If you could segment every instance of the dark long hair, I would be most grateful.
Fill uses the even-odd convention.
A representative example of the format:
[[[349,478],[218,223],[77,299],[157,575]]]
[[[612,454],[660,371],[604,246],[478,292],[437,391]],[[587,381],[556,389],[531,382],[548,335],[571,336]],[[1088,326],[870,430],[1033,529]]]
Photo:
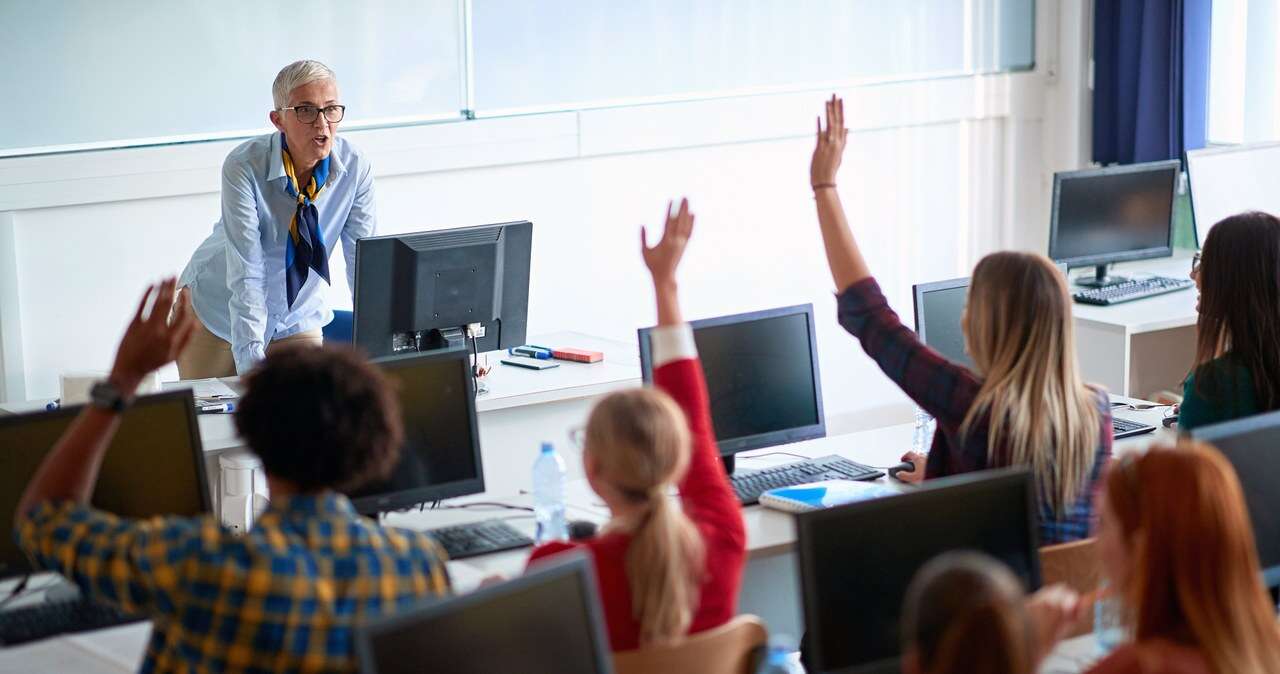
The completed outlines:
[[[1204,241],[1202,262],[1199,269],[1201,289],[1195,371],[1197,392],[1207,397],[1213,396],[1215,391],[1234,390],[1235,368],[1205,367],[1209,362],[1228,354],[1236,364],[1250,373],[1260,412],[1280,408],[1280,218],[1261,212],[1247,212],[1229,217],[1214,225]]]

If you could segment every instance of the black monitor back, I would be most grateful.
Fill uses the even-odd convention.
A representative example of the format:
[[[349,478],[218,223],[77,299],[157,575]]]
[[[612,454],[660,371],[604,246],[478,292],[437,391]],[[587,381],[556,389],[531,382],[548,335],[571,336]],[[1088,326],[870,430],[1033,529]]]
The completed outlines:
[[[203,453],[191,390],[184,390],[140,396],[123,414],[120,426],[105,454],[92,497],[93,506],[121,516],[142,518],[160,515],[195,516],[210,512],[210,500]],[[0,417],[0,524],[6,535],[0,535],[0,578],[28,573],[34,570],[9,533],[17,503],[42,460],[75,419],[83,406],[66,406],[58,410]]]
[[[968,277],[936,282],[913,285],[914,312],[917,334],[923,342],[951,361],[969,368],[973,368],[973,361],[966,352],[961,318],[964,310],[969,284]]]
[[[426,502],[483,492],[485,488],[475,408],[474,384],[470,370],[470,355],[464,346],[441,351],[385,357],[374,361],[393,383],[400,403],[404,434],[399,462],[386,479],[367,484],[351,491],[349,495],[358,511],[369,514],[402,508]]]
[[[1050,229],[1049,257],[1072,267],[1099,265],[1115,262],[1171,256],[1172,252],[1173,205],[1181,163],[1177,160],[1055,173]]]
[[[907,493],[797,515],[797,529],[801,582],[812,664],[815,671],[893,671],[900,654],[900,614],[907,587],[920,567],[943,552],[968,549],[983,552],[1007,564],[1029,589],[1039,588],[1040,579],[1034,481],[1029,469],[1013,468],[978,472],[929,482]]]
[[[691,321],[695,342],[707,382],[713,426],[721,455],[728,456],[744,451],[825,436],[825,418],[822,400],[813,308],[811,303],[755,312]],[[647,383],[652,381],[651,328],[638,330],[642,377]]]
[[[373,358],[411,351],[406,335],[437,330],[448,330],[474,323],[482,323],[484,336],[476,339],[476,347],[483,352],[519,346],[526,340],[532,232],[532,224],[528,221],[359,239],[357,247],[353,340]]]
[[[358,631],[356,647],[362,674],[417,674],[426,670],[459,674],[488,674],[492,672],[608,674],[613,671],[610,649],[605,635],[593,568],[584,554],[571,554],[540,563],[518,578],[464,595],[436,601],[371,624]]]
[[[1192,438],[1212,444],[1232,463],[1242,487],[1252,525],[1264,581],[1271,587],[1280,587],[1280,410],[1198,428],[1189,432]]]

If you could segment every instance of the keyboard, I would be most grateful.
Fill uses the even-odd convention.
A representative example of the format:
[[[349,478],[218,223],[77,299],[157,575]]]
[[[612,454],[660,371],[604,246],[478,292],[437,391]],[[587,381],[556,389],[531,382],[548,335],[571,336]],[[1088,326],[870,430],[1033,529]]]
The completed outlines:
[[[1079,289],[1072,295],[1077,303],[1106,306],[1178,291],[1195,286],[1191,279],[1181,279],[1155,276],[1141,279],[1133,279],[1120,283],[1099,288]]]
[[[0,611],[0,645],[10,646],[68,633],[80,632],[115,626],[144,620],[146,616],[137,616],[123,613],[114,607],[78,598],[43,603]]]
[[[1112,417],[1113,433],[1113,437],[1117,439],[1132,436],[1139,435],[1155,431],[1156,427],[1148,424],[1124,419],[1117,417]]]
[[[886,475],[882,471],[835,455],[831,455],[761,470],[737,472],[730,476],[731,483],[740,503],[744,505],[756,504],[761,494],[772,489],[828,480],[873,480]]]
[[[500,520],[488,520],[480,522],[439,528],[426,531],[446,550],[450,559],[463,559],[496,552],[532,546],[534,541]]]

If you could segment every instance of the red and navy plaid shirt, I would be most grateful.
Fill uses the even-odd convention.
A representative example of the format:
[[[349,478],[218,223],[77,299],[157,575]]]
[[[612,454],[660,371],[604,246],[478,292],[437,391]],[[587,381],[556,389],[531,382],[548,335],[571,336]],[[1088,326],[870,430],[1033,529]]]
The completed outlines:
[[[926,467],[926,479],[1005,466],[999,459],[990,460],[988,449],[988,425],[985,421],[975,424],[967,436],[961,436],[959,429],[975,400],[982,383],[975,373],[948,360],[921,342],[912,330],[904,326],[891,308],[874,278],[867,278],[849,287],[838,298],[839,321],[844,328],[859,339],[865,351],[879,366],[913,401],[938,421]],[[1039,528],[1041,544],[1061,543],[1090,537],[1096,523],[1094,500],[1105,467],[1110,458],[1113,433],[1109,397],[1099,390],[1099,440],[1088,486],[1064,513],[1059,514],[1041,497],[1039,508]],[[1040,485],[1040,494],[1052,493],[1052,485]],[[999,457],[1004,453],[997,451],[990,454]]]

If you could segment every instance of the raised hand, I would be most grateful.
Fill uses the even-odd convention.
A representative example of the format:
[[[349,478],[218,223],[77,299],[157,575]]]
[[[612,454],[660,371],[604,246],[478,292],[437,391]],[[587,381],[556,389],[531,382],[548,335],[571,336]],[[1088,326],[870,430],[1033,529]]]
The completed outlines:
[[[176,359],[188,342],[195,326],[195,318],[186,293],[176,309],[172,322],[168,320],[169,309],[173,306],[177,280],[172,277],[147,288],[118,348],[111,372],[111,380],[123,395],[131,395],[145,376]]]
[[[672,203],[668,204],[665,226],[662,237],[653,247],[649,247],[646,227],[641,227],[642,256],[655,284],[659,286],[674,285],[676,271],[684,253],[693,230],[695,216],[690,212],[687,198],[681,200],[679,210],[672,214]]]
[[[817,120],[816,146],[811,161],[811,188],[816,189],[834,187],[837,173],[841,163],[847,136],[847,130],[844,125],[843,101],[834,95],[826,103],[826,127],[824,131],[821,118]]]

